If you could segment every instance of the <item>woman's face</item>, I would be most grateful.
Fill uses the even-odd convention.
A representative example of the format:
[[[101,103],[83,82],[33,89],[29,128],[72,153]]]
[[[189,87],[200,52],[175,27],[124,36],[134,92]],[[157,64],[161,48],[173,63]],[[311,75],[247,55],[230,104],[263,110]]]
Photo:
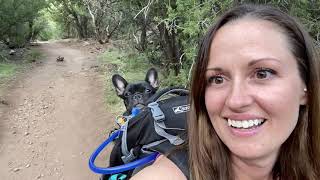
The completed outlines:
[[[265,157],[276,157],[280,147],[289,136],[295,127],[297,123],[299,112],[299,106],[306,103],[306,96],[303,90],[305,86],[300,77],[296,60],[290,51],[289,43],[279,27],[267,21],[246,18],[228,23],[219,29],[211,45],[209,61],[206,72],[207,85],[205,93],[205,103],[212,124],[216,132],[225,145],[229,148],[234,156],[249,159],[255,159]]]

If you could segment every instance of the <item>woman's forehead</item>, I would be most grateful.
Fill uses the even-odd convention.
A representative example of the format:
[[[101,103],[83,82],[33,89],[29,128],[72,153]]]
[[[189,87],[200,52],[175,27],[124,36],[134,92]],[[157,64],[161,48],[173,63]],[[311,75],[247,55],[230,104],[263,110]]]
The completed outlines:
[[[286,35],[281,31],[280,27],[273,23],[269,21],[257,19],[249,18],[245,18],[236,20],[226,24],[219,29],[216,34],[213,40],[212,45],[214,47],[222,43],[223,43],[223,46],[228,45],[236,45],[244,43],[251,43],[253,44],[258,43],[262,43],[275,42],[280,43],[284,45],[288,43],[287,42]]]
[[[222,59],[220,60],[233,59],[239,57],[245,57],[249,59],[257,59],[269,57],[277,59],[284,59],[288,57],[292,58],[293,56],[290,50],[288,41],[286,37],[283,32],[281,32],[280,28],[273,23],[265,20],[250,19],[246,18],[231,22],[225,25],[218,30],[213,40],[211,45],[209,59]],[[213,62],[210,61],[209,64]]]

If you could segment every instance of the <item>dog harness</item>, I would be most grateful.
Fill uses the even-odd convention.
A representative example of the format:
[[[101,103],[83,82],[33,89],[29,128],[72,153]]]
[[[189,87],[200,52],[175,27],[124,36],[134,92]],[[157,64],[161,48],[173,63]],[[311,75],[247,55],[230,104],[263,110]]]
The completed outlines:
[[[185,141],[186,137],[186,113],[189,111],[190,107],[188,103],[188,90],[181,88],[166,88],[168,89],[161,90],[149,99],[148,106],[141,109],[135,116],[128,119],[125,122],[116,132],[111,135],[108,142],[98,148],[99,152],[97,151],[89,158],[89,166],[94,172],[104,174],[101,179],[109,179],[120,173],[129,178],[144,167],[151,164],[159,154],[169,154],[168,158],[174,162],[188,178],[189,174],[187,162],[187,151],[179,148]],[[102,168],[94,166],[94,161],[103,148],[111,142],[115,143],[110,156],[110,167],[106,168]]]

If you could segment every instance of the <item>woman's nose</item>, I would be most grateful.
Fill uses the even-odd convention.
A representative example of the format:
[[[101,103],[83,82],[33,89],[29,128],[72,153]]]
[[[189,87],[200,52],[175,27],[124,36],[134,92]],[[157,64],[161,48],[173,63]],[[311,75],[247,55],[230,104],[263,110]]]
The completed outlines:
[[[230,90],[227,96],[225,104],[231,110],[237,112],[242,112],[247,110],[253,102],[254,100],[252,96],[251,91],[249,91],[249,89],[247,85],[239,82],[235,82],[230,89]]]

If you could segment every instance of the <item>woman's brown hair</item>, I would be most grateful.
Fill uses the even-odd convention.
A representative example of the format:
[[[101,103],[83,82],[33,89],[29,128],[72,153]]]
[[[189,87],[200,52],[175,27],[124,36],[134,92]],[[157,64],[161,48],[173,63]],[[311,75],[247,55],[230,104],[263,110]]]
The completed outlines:
[[[211,43],[214,38],[216,33],[221,27],[229,22],[241,19],[245,17],[251,17],[256,19],[269,21],[280,27],[283,33],[287,38],[290,45],[290,50],[297,61],[300,75],[307,88],[308,104],[300,107],[298,123],[290,136],[281,147],[278,158],[273,169],[272,174],[274,179],[307,180],[317,180],[320,176],[320,88],[320,69],[319,54],[317,54],[311,38],[308,34],[296,20],[285,13],[273,7],[258,5],[242,5],[232,9],[224,14],[208,31],[202,40],[199,47],[195,65],[193,71],[190,100],[191,104],[191,110],[189,115],[188,126],[190,173],[192,179],[201,180],[209,179],[220,180],[233,180],[235,179],[231,165],[230,152],[220,139],[214,129],[211,123],[206,109],[204,96],[207,84],[206,85],[205,71],[208,64],[209,52]]]

